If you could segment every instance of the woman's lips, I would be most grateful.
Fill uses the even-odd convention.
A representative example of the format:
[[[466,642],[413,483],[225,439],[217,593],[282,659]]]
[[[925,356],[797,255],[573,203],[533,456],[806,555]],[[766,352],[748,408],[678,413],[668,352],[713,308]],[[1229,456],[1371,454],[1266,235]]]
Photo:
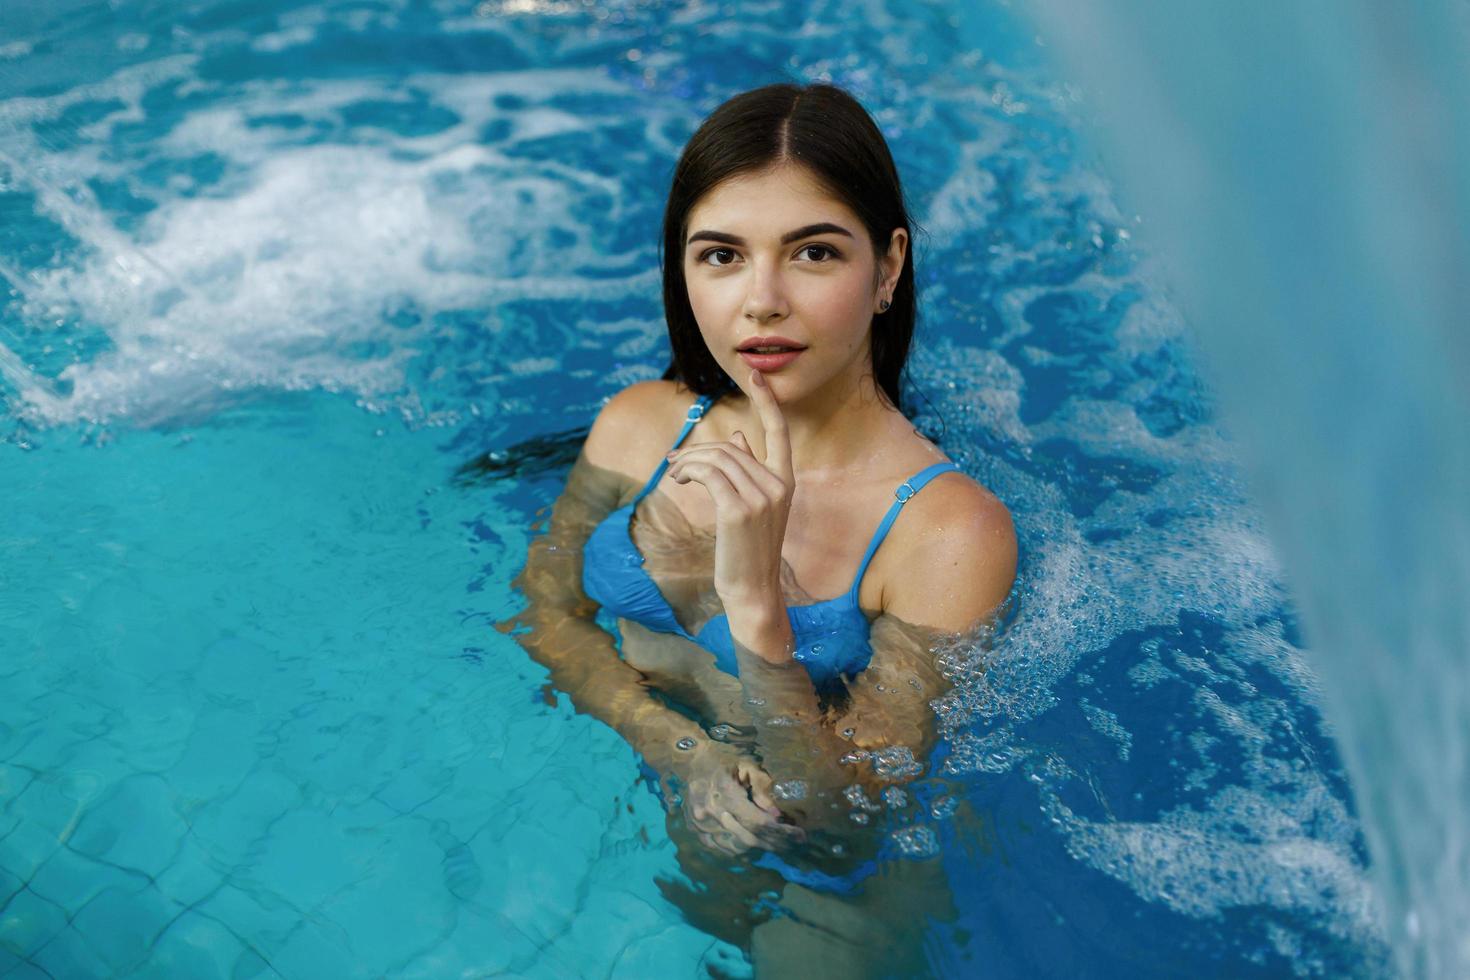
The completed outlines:
[[[802,348],[778,353],[758,353],[750,351],[738,351],[740,355],[749,366],[764,373],[777,370],[784,367],[792,362],[803,353]]]

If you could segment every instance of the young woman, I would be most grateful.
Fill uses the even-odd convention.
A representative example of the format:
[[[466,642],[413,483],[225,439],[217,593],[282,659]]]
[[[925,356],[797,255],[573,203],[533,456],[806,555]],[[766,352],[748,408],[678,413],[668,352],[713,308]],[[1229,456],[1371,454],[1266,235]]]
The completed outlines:
[[[937,860],[878,863],[882,815],[912,805],[900,786],[920,772],[934,737],[930,704],[946,687],[934,653],[939,643],[975,635],[997,615],[1016,578],[1016,541],[1007,508],[918,433],[900,409],[900,381],[916,319],[910,224],[893,160],[876,125],[854,98],[834,86],[780,84],[744,93],[721,105],[694,134],[677,164],[663,225],[664,302],[674,360],[661,380],[633,384],[609,399],[593,425],[544,536],[535,540],[518,583],[530,604],[510,625],[573,703],[621,733],[658,775],[682,868],[695,887],[661,883],[694,923],[749,950],[761,975],[915,973],[901,939],[918,937],[924,917],[945,917],[949,904]],[[592,619],[599,605],[617,618],[620,645]]]

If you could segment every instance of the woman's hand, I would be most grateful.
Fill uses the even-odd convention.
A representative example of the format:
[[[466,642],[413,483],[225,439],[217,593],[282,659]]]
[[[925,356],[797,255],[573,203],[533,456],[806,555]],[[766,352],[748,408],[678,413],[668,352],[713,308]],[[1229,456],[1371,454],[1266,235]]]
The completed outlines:
[[[669,476],[678,483],[697,482],[706,488],[716,508],[715,588],[727,610],[784,608],[780,587],[781,551],[795,483],[787,425],[776,398],[759,371],[751,371],[751,397],[764,432],[765,459],[757,459],[743,433],[736,431],[729,441],[695,443],[669,453]]]
[[[772,792],[772,779],[751,756],[722,742],[706,742],[673,772],[682,782],[683,808],[687,824],[708,848],[735,855],[751,848],[775,849],[802,839],[805,834],[795,825],[780,822],[781,812],[776,806]],[[671,798],[666,785],[665,798]]]

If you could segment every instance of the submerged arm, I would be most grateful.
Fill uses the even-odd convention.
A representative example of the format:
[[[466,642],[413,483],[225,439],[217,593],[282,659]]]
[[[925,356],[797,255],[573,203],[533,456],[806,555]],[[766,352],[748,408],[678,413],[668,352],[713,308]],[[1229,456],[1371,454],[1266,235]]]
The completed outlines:
[[[700,744],[709,741],[701,727],[654,699],[646,676],[620,658],[613,637],[592,619],[598,606],[581,589],[583,547],[594,526],[617,506],[626,481],[589,463],[584,450],[575,463],[564,491],[553,507],[547,532],[531,542],[525,567],[512,584],[528,599],[525,609],[496,628],[511,633],[530,656],[549,670],[553,686],[569,695],[577,712],[591,715],[611,727],[661,773],[684,751],[677,746],[685,738]]]
[[[763,842],[789,841],[795,830],[780,822],[781,813],[769,795],[770,777],[736,747],[710,738],[701,726],[653,697],[650,679],[621,658],[611,635],[592,619],[598,605],[582,590],[584,546],[598,524],[618,507],[630,481],[615,474],[647,428],[647,419],[667,409],[667,393],[661,382],[643,382],[629,386],[609,401],[595,422],[552,513],[548,533],[531,543],[526,566],[514,583],[529,600],[526,609],[500,627],[515,633],[518,642],[551,672],[552,683],[571,697],[575,710],[598,718],[621,735],[662,777],[666,803],[709,847],[734,853]]]
[[[954,636],[914,626],[885,615],[873,622],[870,636],[873,654],[868,666],[847,684],[848,702],[843,710],[824,712],[807,670],[788,653],[785,660],[774,659],[774,650],[791,650],[790,627],[773,629],[763,639],[757,632],[734,636],[741,681],[757,732],[756,739],[764,765],[778,779],[801,779],[817,792],[832,795],[856,784],[871,798],[889,786],[906,782],[918,776],[937,738],[932,704],[948,687],[936,663],[935,650]]]

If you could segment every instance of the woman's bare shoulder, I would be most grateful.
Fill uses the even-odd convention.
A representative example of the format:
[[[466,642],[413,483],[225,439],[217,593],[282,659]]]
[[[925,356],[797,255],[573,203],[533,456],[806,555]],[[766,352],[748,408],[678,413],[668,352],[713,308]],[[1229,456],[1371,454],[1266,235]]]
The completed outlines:
[[[889,577],[893,589],[885,588],[884,611],[902,620],[949,632],[965,632],[992,615],[1006,599],[1015,581],[1018,550],[1013,520],[1006,505],[986,487],[960,471],[943,472],[904,505],[905,517],[894,525],[902,543],[894,556],[904,574]]]
[[[646,459],[661,457],[676,436],[684,421],[688,403],[692,403],[695,396],[679,382],[659,379],[634,383],[614,394],[602,407],[583,446],[583,453],[589,463],[604,469],[637,475]]]

